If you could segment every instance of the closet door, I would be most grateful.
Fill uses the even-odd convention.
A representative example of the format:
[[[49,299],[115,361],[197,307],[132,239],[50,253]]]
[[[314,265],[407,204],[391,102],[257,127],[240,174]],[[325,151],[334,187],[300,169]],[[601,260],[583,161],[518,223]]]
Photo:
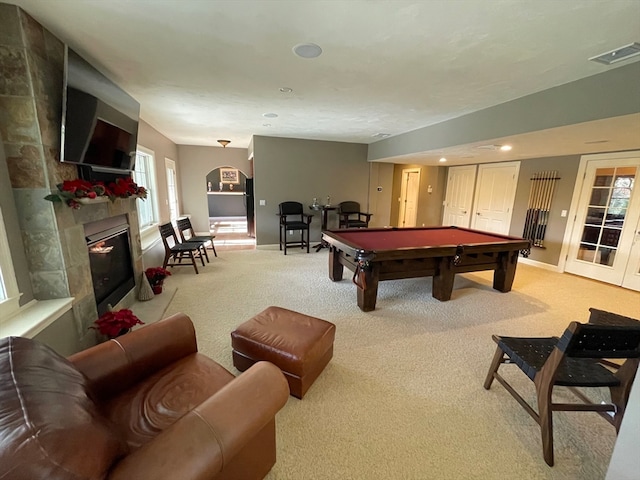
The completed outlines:
[[[478,172],[478,176],[471,227],[478,230],[501,234],[508,234],[509,230],[515,197],[518,177],[520,162],[506,162],[493,164],[480,164]]]
[[[468,227],[470,226],[477,166],[472,164],[471,166],[451,167],[448,170],[447,185],[443,218],[443,226],[451,226]]]

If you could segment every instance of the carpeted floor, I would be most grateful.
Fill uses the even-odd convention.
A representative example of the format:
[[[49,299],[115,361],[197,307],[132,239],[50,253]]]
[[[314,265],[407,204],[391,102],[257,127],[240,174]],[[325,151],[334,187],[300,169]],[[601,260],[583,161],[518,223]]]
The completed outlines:
[[[230,332],[240,323],[272,304],[329,320],[337,326],[334,357],[302,401],[291,397],[277,417],[278,460],[267,479],[347,480],[352,479],[556,479],[597,480],[605,476],[615,440],[615,430],[595,413],[557,413],[554,418],[556,467],[550,468],[543,462],[539,427],[497,382],[488,392],[481,387],[495,348],[490,335],[545,336],[560,335],[571,320],[587,321],[590,306],[636,317],[640,306],[640,294],[568,274],[559,274],[523,264],[519,265],[513,291],[501,294],[491,288],[492,272],[465,274],[457,277],[451,301],[442,303],[431,297],[431,278],[381,282],[376,310],[365,314],[356,306],[356,290],[346,271],[345,280],[335,283],[328,279],[328,251],[308,254],[294,251],[286,257],[274,247],[223,253],[195,275],[191,268],[175,269],[164,285],[176,290],[165,314],[184,312],[195,322],[200,350],[236,374],[231,357]],[[514,367],[510,377],[523,391],[533,394],[531,382]]]

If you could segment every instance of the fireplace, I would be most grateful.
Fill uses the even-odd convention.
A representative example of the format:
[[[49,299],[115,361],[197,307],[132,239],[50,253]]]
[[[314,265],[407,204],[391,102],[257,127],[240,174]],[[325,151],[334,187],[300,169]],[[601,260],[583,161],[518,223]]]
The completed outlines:
[[[132,262],[130,243],[129,226],[126,215],[121,215],[90,223],[84,225],[85,235],[88,247],[90,268],[98,314],[101,315],[108,310],[108,305],[116,305],[129,292],[135,287],[134,272]]]

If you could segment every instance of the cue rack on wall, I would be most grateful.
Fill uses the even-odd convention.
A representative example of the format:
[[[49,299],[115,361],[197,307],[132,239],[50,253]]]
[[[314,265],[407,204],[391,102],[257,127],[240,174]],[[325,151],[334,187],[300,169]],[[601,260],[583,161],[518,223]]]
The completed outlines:
[[[531,179],[531,186],[523,235],[524,238],[530,240],[532,246],[544,248],[544,239],[548,222],[550,209],[556,182],[560,179],[557,171],[536,172]]]

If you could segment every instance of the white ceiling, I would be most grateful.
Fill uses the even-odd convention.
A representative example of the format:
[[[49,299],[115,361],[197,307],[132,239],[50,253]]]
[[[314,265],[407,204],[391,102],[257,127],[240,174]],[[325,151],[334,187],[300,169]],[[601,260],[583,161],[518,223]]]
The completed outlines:
[[[615,68],[588,61],[589,57],[640,40],[640,0],[300,0],[6,0],[21,7],[106,74],[141,103],[141,118],[177,144],[218,146],[216,139],[231,139],[230,147],[247,147],[253,134],[260,135],[364,143],[376,142],[375,133],[400,134]],[[640,126],[640,115],[630,115],[611,123],[604,121],[583,128],[569,127],[507,139],[487,139],[487,143],[524,142],[500,160],[574,153],[587,142],[617,137],[606,144],[588,144],[587,151],[604,151],[639,148],[640,138],[628,125]],[[454,164],[487,161],[496,161],[496,152],[478,150],[474,144],[395,159],[430,164],[445,154]],[[311,42],[321,46],[323,54],[315,59],[302,59],[292,53],[294,45]],[[281,86],[292,88],[292,93],[280,93]],[[278,118],[264,118],[263,113],[276,113]]]

